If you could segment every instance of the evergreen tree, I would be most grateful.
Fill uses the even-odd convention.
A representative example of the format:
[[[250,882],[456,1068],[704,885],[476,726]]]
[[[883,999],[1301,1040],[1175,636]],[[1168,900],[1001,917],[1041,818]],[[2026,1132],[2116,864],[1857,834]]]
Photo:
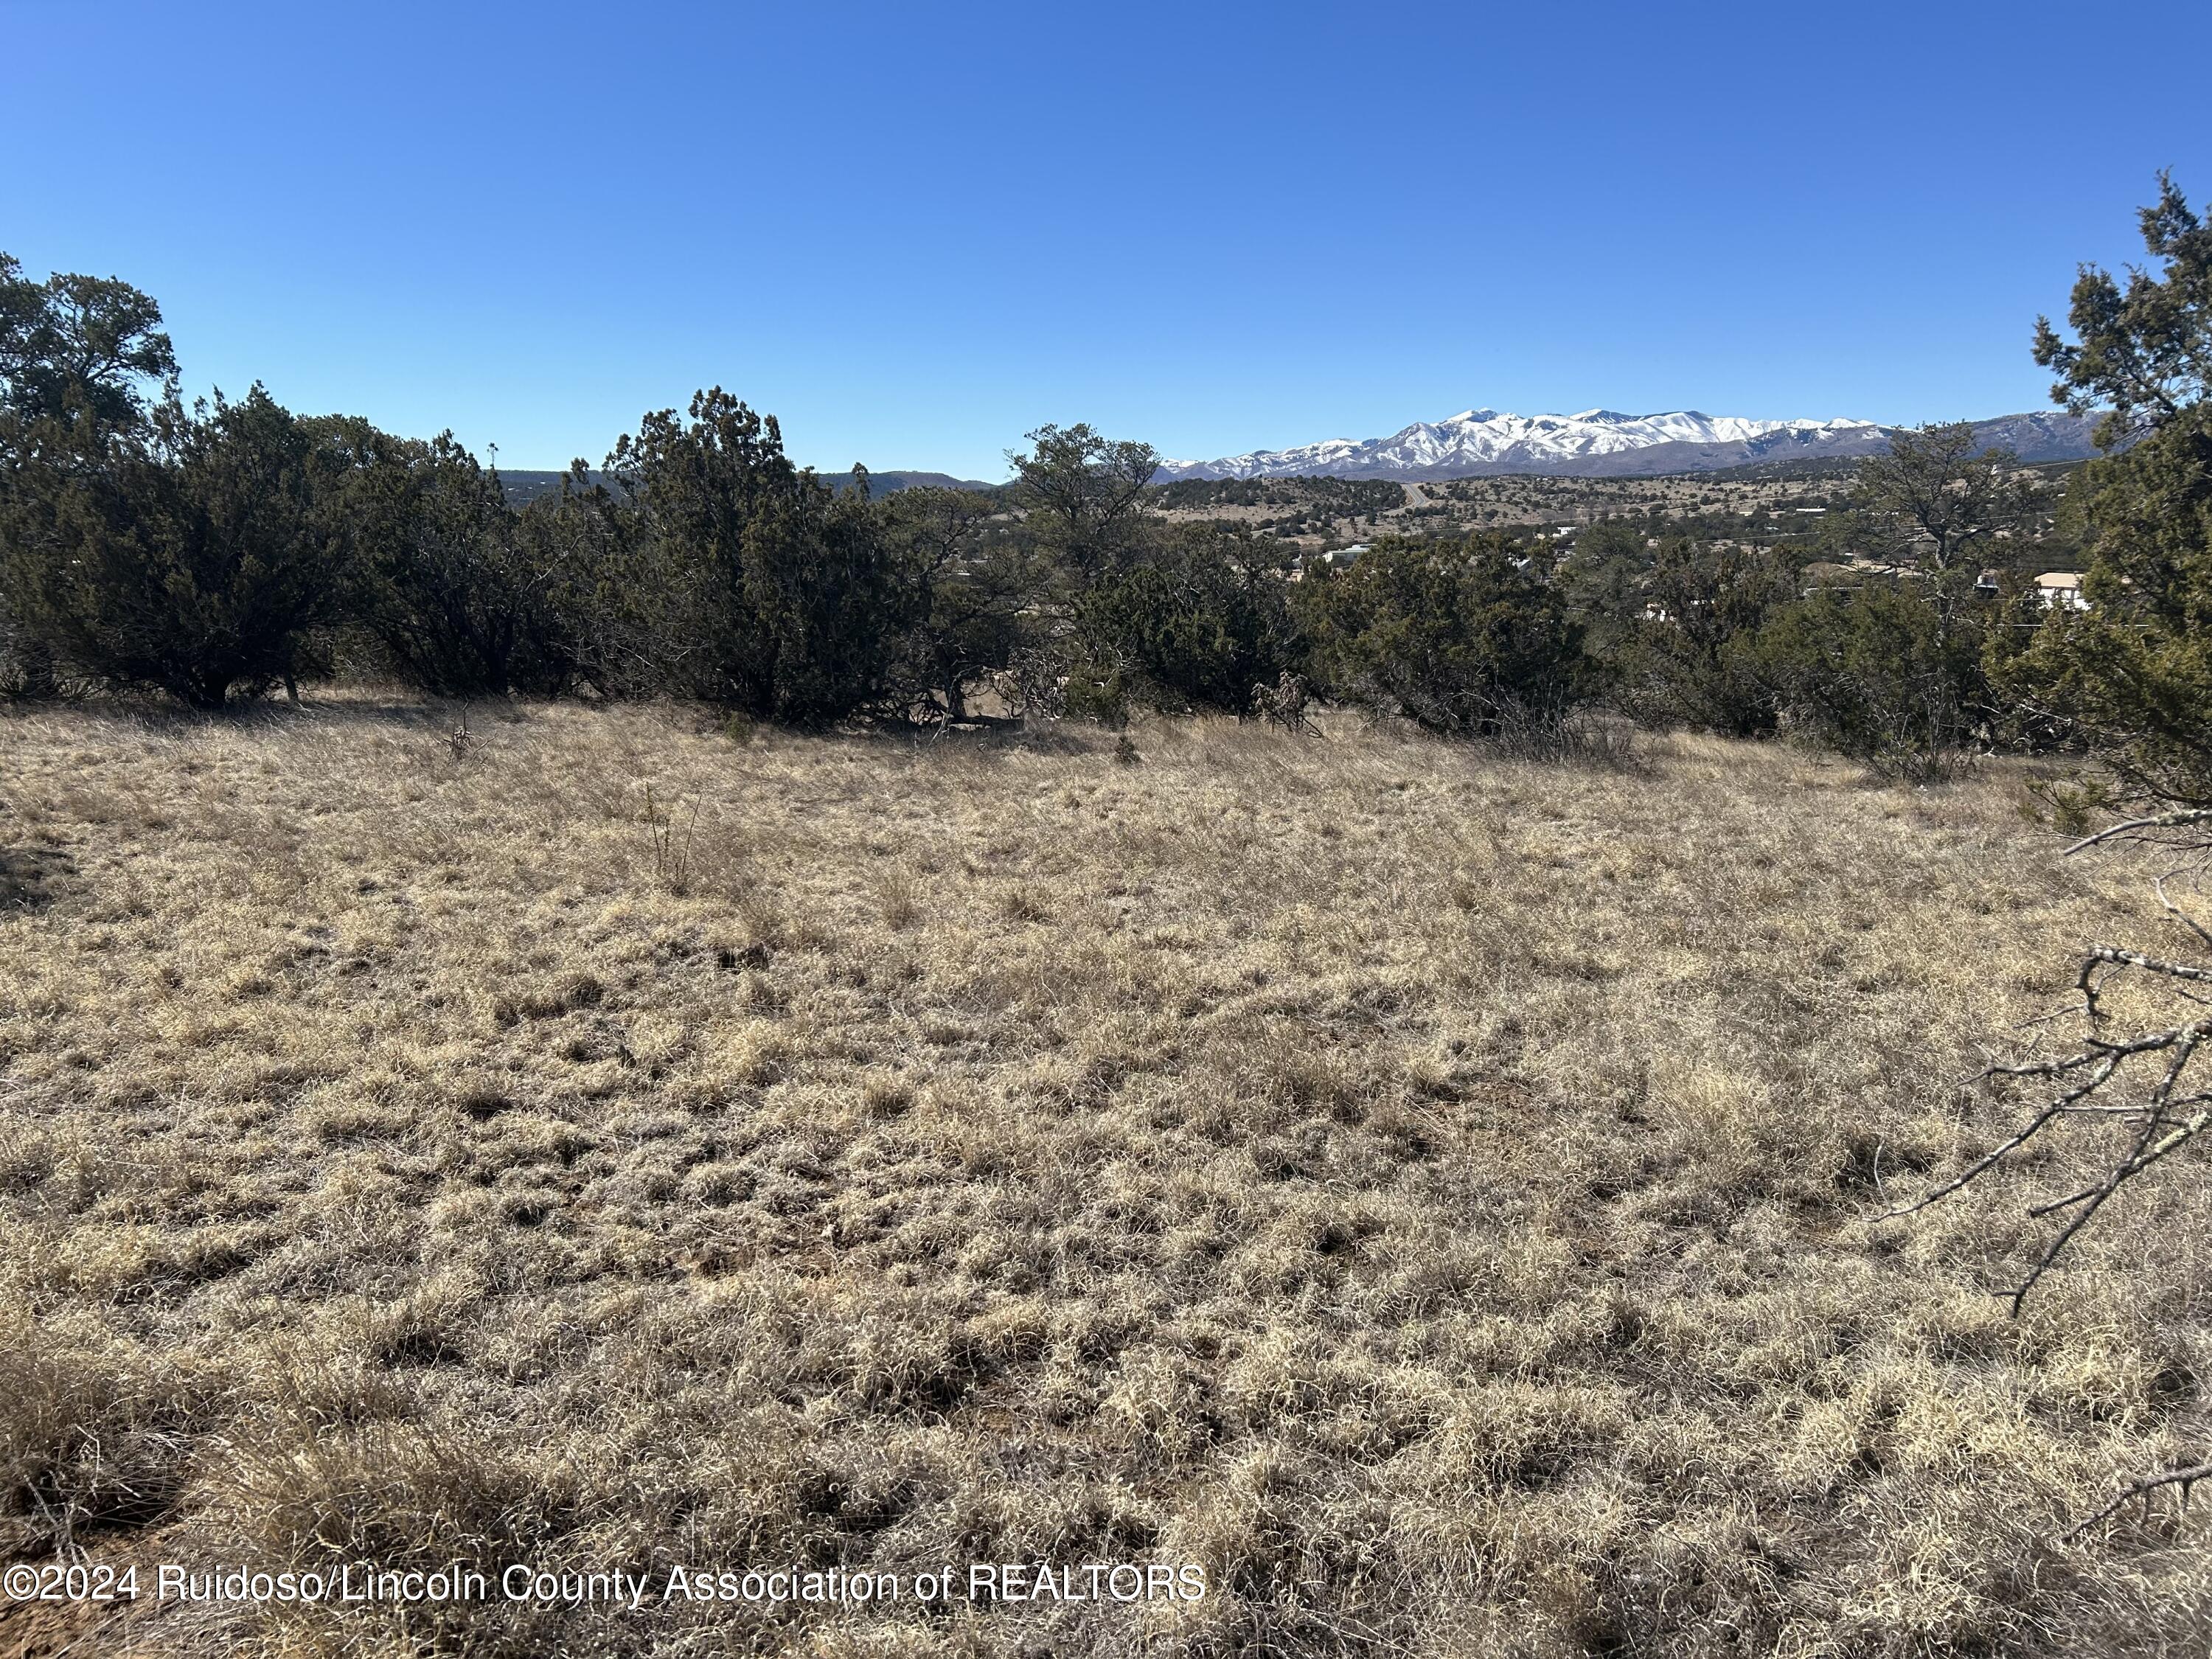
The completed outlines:
[[[2205,399],[2212,368],[2212,234],[2169,176],[2161,175],[2159,201],[2139,214],[2143,241],[2159,269],[2131,270],[2124,288],[2101,269],[2086,268],[2072,291],[2069,343],[2044,319],[2037,322],[2036,361],[2057,373],[2053,398],[2077,413],[2106,407],[2097,435],[2106,454],[2084,466],[2069,494],[2090,556],[2083,589],[2087,610],[2052,610],[2026,648],[2001,668],[2004,684],[2036,711],[2055,717],[2094,749],[2130,793],[2212,806],[2212,411]]]
[[[785,457],[778,424],[717,388],[696,395],[686,420],[666,410],[647,416],[637,434],[623,435],[608,464],[623,501],[637,516],[635,578],[651,584],[662,635],[651,645],[665,689],[723,703],[758,717],[809,725],[836,721],[885,696],[895,640],[911,619],[913,590],[902,581],[858,468],[853,488],[841,495]]]
[[[257,385],[245,399],[190,414],[171,400],[155,410],[148,437],[113,441],[90,459],[76,447],[39,453],[23,467],[22,493],[27,505],[4,555],[4,579],[35,630],[88,670],[117,683],[156,686],[195,708],[218,708],[235,691],[252,696],[292,679],[313,660],[313,633],[338,618],[346,540],[343,515],[333,509],[353,458],[280,407]]]
[[[1712,549],[1677,537],[1662,543],[1639,594],[1641,611],[1616,653],[1619,697],[1628,712],[1640,720],[1681,724],[1741,738],[1770,735],[1777,727],[1780,698],[1759,645],[1761,632],[1777,614],[1797,599],[1796,561],[1788,554],[1733,545]]]
[[[152,385],[164,382],[173,391],[176,361],[153,299],[118,280],[57,272],[42,284],[23,277],[19,259],[0,252],[0,680],[32,696],[51,695],[55,686],[54,642],[34,626],[27,600],[8,585],[9,549],[22,547],[40,532],[39,515],[52,505],[52,477],[99,468],[113,443],[148,430]],[[28,490],[33,463],[46,486],[36,498]]]
[[[40,422],[82,422],[108,431],[142,429],[149,412],[147,383],[170,381],[176,373],[175,358],[155,301],[141,291],[116,279],[56,272],[42,285],[22,277],[20,260],[0,252],[0,452],[10,442],[23,442]]]
[[[514,531],[520,566],[544,583],[545,607],[562,657],[574,677],[605,699],[647,696],[676,689],[681,678],[680,653],[696,618],[688,616],[668,587],[663,564],[641,532],[639,520],[578,459],[555,492],[530,501],[515,518]]]
[[[1146,543],[1144,495],[1160,465],[1158,453],[1143,442],[1109,441],[1085,423],[1065,429],[1048,424],[1026,434],[1032,448],[1007,454],[1018,475],[1011,493],[1040,543],[1081,582],[1089,583],[1133,561]]]
[[[1896,574],[1853,575],[1776,613],[1759,640],[1763,678],[1796,728],[1883,771],[1922,779],[1948,775],[1970,746],[1995,739],[2002,717],[1984,665],[1997,611],[1977,589],[1980,564],[1998,533],[2017,523],[2025,504],[2017,458],[2003,449],[1977,447],[1971,423],[1951,422],[1893,432],[1887,453],[1861,462],[1850,511],[1823,524],[1822,538],[1840,558],[1869,556]]]
[[[1978,639],[1954,629],[1948,631],[1922,580],[1909,575],[1865,579],[1820,591],[1780,610],[1756,637],[1756,678],[1771,690],[1777,706],[1795,729],[1842,753],[1893,775],[1923,781],[1948,776],[1960,755],[1962,689],[1979,684]]]
[[[1553,575],[1571,614],[1583,629],[1587,647],[1595,659],[1612,662],[1639,629],[1648,600],[1644,592],[1653,560],[1644,526],[1629,520],[1609,517],[1582,528],[1567,555],[1557,562]]]
[[[486,470],[447,433],[427,442],[392,438],[356,421],[315,423],[333,433],[359,428],[364,462],[353,474],[345,508],[354,543],[355,611],[388,659],[410,682],[444,696],[559,690],[568,678],[567,652],[548,595],[556,563],[535,562],[495,471]]]
[[[1042,608],[1052,586],[1053,565],[1036,538],[1006,519],[994,498],[973,491],[918,487],[896,492],[879,504],[880,522],[908,599],[908,623],[899,640],[890,676],[896,703],[910,716],[960,721],[972,719],[966,696],[971,684],[1008,665],[1020,650],[1042,645],[1049,623]]]
[[[1242,714],[1249,711],[1255,684],[1273,680],[1297,664],[1300,653],[1288,599],[1291,552],[1284,544],[1233,524],[1203,522],[1179,530],[1158,551],[1101,580],[1075,602],[1072,674],[1112,708],[1128,698],[1177,714],[1205,709]]]
[[[1570,619],[1559,593],[1532,565],[1520,544],[1499,532],[1479,532],[1463,541],[1435,543],[1384,538],[1343,572],[1315,572],[1301,587],[1301,608],[1314,641],[1313,659],[1322,689],[1337,697],[1405,715],[1429,730],[1452,736],[1491,736],[1525,721],[1554,720],[1579,699],[1585,684],[1579,629]]]

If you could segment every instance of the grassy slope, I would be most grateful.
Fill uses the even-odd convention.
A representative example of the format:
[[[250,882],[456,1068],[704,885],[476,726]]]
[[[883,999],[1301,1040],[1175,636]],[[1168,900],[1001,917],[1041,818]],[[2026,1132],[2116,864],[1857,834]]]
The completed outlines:
[[[467,1651],[685,1650],[702,1638],[823,1652],[1121,1652],[1171,1632],[1193,1650],[1464,1654],[2159,1650],[2207,1627],[2212,1574],[2197,1534],[2129,1520],[2075,1546],[2050,1541],[2125,1473],[2195,1444],[2212,1263],[2155,1239],[2204,1237],[2207,1206],[2185,1181],[2129,1208],[2014,1324],[1986,1293],[2033,1249],[2023,1178],[1901,1224],[1869,1219],[2006,1117],[1956,1089],[1988,1036],[2056,1001],[2087,936],[2156,937],[2134,868],[2055,858],[1998,783],[1913,795],[1782,750],[1675,741],[1633,774],[1549,770],[1342,729],[1318,742],[1211,724],[1139,731],[1135,766],[1079,732],[1000,748],[771,738],[743,747],[654,711],[482,710],[458,759],[428,714],[367,705],[212,726],[78,711],[1,720],[0,835],[19,899],[0,936],[0,1554],[46,1551],[69,1510],[95,1559],[777,1563],[931,1567],[970,1559],[1202,1561],[1217,1592],[1198,1606],[830,1618],[462,1609],[443,1634]],[[403,1647],[436,1632],[425,1613],[144,1619],[102,1639],[208,1650],[254,1634],[295,1650]]]

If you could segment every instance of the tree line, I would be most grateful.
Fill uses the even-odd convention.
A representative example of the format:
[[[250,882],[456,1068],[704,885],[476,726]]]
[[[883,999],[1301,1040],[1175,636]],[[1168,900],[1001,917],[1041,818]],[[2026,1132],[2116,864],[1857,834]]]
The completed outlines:
[[[1285,684],[1458,737],[1563,727],[1591,709],[1745,736],[1796,733],[1904,775],[1934,776],[1977,751],[2075,744],[2103,757],[2118,787],[2195,801],[2212,790],[2212,432],[2202,384],[2212,343],[2204,229],[2170,179],[2142,222],[2157,270],[2079,278],[2066,335],[2040,322],[2033,349],[2069,408],[2103,410],[2102,455],[2074,477],[2057,512],[2087,560],[2086,609],[2051,606],[2019,573],[2018,538],[2054,510],[2035,475],[1957,424],[1919,428],[1866,463],[1816,545],[1667,534],[1628,520],[1591,526],[1568,547],[1527,531],[1382,538],[1352,562],[1307,562],[1285,541],[1226,521],[1171,525],[1158,513],[1157,453],[1079,425],[1033,431],[1000,491],[915,488],[875,497],[861,469],[837,486],[788,459],[777,422],[718,388],[642,417],[595,471],[578,461],[557,490],[514,507],[495,474],[452,438],[404,439],[354,416],[295,415],[261,389],[186,406],[155,301],[120,281],[62,274],[35,283],[0,254],[0,684],[20,697],[83,686],[151,689],[203,709],[345,673],[395,678],[432,695],[681,697],[790,725],[976,723],[1048,711],[1120,723],[1133,710],[1253,712],[1260,690]]]

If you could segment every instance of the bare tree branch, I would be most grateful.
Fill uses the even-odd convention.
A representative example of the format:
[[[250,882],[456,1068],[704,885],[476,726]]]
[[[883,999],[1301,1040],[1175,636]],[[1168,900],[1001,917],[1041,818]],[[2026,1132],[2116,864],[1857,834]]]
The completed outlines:
[[[2129,1502],[2139,1497],[2144,1499],[2148,1515],[2150,1494],[2164,1487],[2179,1486],[2180,1507],[2185,1510],[2191,1489],[2197,1481],[2212,1477],[2212,1461],[2146,1477],[2130,1482],[2111,1502],[2087,1518],[2064,1537],[2069,1542],[2117,1512]]]
[[[2154,878],[2154,888],[2161,905],[2168,914],[2192,933],[2201,943],[2212,947],[2212,933],[2172,899],[2166,890],[2166,883],[2182,872],[2169,872]]]
[[[2212,820],[2212,809],[2190,809],[2134,819],[2114,825],[2080,841],[2066,848],[2063,855],[2067,856],[2113,840],[2134,836],[2150,830],[2189,826]]]
[[[2212,1130],[2212,1081],[2202,1062],[2212,1046],[2212,1012],[2158,1027],[2130,1014],[2125,1030],[2106,995],[2119,976],[2135,975],[2139,994],[2202,1011],[2209,1000],[2191,988],[2212,983],[2212,966],[2166,959],[2117,945],[2096,945],[2083,954],[2075,983],[2079,1033],[2070,1051],[1988,1066],[1976,1081],[1986,1085],[2002,1078],[2038,1079],[2054,1090],[2004,1140],[1916,1200],[1888,1210],[1884,1219],[1912,1214],[1974,1182],[2069,1118],[2102,1119],[2119,1132],[2094,1178],[2028,1206],[2030,1218],[2062,1220],[2020,1281],[2005,1293],[2016,1318],[2031,1292],[2121,1189]],[[2165,911],[2199,942],[2212,946],[2212,931],[2181,908],[2166,890],[2166,883],[2182,874],[2201,874],[2212,860],[2212,809],[2185,809],[2138,817],[2111,827],[2067,848],[2068,854],[2119,839],[2153,840],[2161,831],[2184,831],[2176,840],[2197,855],[2191,863],[2154,878],[2154,888]],[[2195,1482],[2212,1477],[2212,1461],[2137,1479],[2066,1536],[2077,1538],[2136,1498],[2178,1487],[2183,1508]],[[2039,1042],[2053,1021],[2034,1022]]]

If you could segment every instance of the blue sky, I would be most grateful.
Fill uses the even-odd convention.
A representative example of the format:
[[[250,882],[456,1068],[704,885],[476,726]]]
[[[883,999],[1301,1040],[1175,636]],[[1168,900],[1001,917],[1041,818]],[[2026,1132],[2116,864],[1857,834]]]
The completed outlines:
[[[1003,476],[1002,452],[1038,422],[1085,421],[1187,458],[1380,432],[1482,404],[1528,414],[1592,407],[1922,421],[2045,406],[2026,343],[2037,312],[2062,313],[2075,263],[2136,256],[2133,212],[2169,166],[2197,202],[2212,197],[2212,121],[2196,83],[2212,46],[2212,7],[1912,4],[1149,5],[257,4],[0,0],[0,106],[15,156],[0,173],[0,245],[29,267],[122,275],[161,301],[192,390],[262,382],[301,411],[350,410],[410,434],[447,428],[515,468],[599,458],[639,414],[718,382],[778,416],[799,460]]]

